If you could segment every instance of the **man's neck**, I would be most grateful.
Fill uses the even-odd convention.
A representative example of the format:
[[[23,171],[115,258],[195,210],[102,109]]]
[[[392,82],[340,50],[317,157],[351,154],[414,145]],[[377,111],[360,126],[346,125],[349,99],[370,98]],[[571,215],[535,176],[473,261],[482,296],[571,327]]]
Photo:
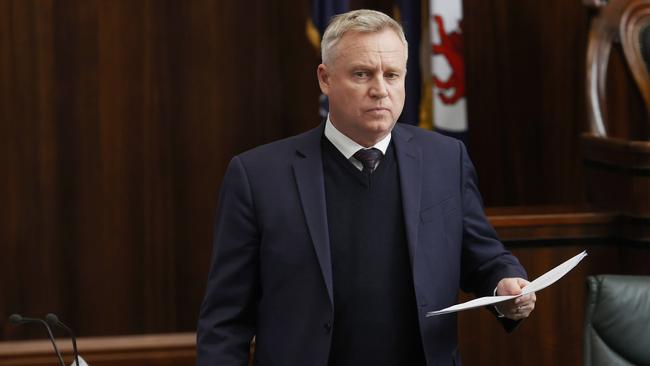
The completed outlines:
[[[336,128],[329,118],[328,115],[324,133],[326,138],[348,159],[356,152],[360,149],[364,148],[375,147],[385,154],[387,148],[391,140],[391,134],[389,133],[377,142],[368,146],[364,146],[351,138]]]

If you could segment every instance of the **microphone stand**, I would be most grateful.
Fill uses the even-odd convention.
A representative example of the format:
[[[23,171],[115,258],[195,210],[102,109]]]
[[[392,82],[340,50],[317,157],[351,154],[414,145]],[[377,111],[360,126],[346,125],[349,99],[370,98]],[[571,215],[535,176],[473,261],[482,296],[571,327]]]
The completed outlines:
[[[79,359],[79,354],[77,348],[77,344],[75,335],[71,328],[70,328],[58,319],[57,315],[49,312],[46,316],[46,321],[52,325],[61,327],[69,333],[71,337],[76,366],[80,366]]]
[[[36,318],[28,318],[24,317],[19,314],[12,314],[9,319],[11,323],[15,324],[38,323],[44,325],[47,331],[48,337],[51,342],[55,352],[58,358],[60,366],[65,366],[62,356],[56,344],[55,339],[53,335],[50,327],[47,322],[42,319]]]

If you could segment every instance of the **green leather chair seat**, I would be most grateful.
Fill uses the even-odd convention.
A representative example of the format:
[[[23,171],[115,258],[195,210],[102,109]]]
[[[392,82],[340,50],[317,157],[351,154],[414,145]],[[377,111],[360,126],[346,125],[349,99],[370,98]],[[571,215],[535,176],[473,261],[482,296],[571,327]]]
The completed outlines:
[[[601,275],[587,278],[588,294],[584,340],[584,365],[650,365],[650,277],[614,275]]]

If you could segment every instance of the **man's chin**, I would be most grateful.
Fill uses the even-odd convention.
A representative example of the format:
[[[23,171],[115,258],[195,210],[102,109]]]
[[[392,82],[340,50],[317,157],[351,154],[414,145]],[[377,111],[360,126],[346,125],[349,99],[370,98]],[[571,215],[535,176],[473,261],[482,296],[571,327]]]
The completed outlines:
[[[367,115],[371,118],[381,118],[379,119],[385,118],[388,116],[392,116],[391,110],[389,109],[383,108],[381,109],[374,109],[366,110],[365,113]]]
[[[367,121],[362,132],[363,134],[372,139],[377,141],[384,137],[389,133],[390,133],[395,124],[395,122],[391,120],[374,120],[370,121]]]
[[[393,120],[392,115],[387,116],[383,116],[383,118],[379,118],[371,119],[367,120],[366,126],[368,131],[372,131],[376,133],[388,132],[392,129],[395,124],[396,120]]]

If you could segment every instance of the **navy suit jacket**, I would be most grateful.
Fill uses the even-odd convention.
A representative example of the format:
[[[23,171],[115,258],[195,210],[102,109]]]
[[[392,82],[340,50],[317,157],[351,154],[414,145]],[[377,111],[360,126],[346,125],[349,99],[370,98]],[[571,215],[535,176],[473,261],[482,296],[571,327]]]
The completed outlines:
[[[246,365],[251,337],[256,336],[255,364],[284,366],[297,365],[327,366],[332,327],[337,325],[333,315],[333,288],[321,144],[324,129],[322,125],[306,133],[256,148],[232,158],[222,184],[215,233],[212,263],[197,330],[197,366]],[[480,296],[491,295],[499,280],[505,277],[526,277],[525,271],[514,256],[504,249],[485,216],[473,166],[461,142],[414,126],[397,124],[391,132],[397,158],[407,240],[415,291],[423,347],[428,365],[458,363],[456,314],[424,318],[427,312],[456,304],[459,288]],[[514,325],[505,321],[506,329]]]

